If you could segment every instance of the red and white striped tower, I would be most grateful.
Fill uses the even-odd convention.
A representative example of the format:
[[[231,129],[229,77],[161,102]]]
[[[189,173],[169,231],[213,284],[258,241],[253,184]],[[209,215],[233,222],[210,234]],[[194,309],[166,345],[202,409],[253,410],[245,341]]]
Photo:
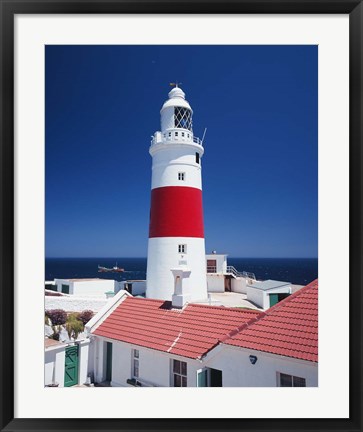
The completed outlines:
[[[169,98],[164,104],[161,110],[161,130],[154,134],[149,151],[152,157],[152,182],[151,203],[147,269],[147,280],[146,297],[158,299],[171,300],[176,286],[175,274],[189,274],[182,282],[183,286],[183,292],[187,292],[190,301],[203,300],[207,299],[207,289],[205,255],[205,247],[202,202],[201,159],[204,152],[201,140],[193,136],[192,121],[193,110],[185,99],[185,93],[177,85],[169,93]],[[185,271],[180,273],[179,269]]]

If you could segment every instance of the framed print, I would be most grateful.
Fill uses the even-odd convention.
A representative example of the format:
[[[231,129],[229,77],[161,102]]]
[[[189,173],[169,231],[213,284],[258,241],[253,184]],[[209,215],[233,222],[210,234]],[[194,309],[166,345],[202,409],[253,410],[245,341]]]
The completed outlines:
[[[167,430],[204,429],[361,431],[361,218],[362,6],[361,1],[274,2],[239,2],[125,2],[1,1],[2,44],[1,231],[1,335],[1,430]]]

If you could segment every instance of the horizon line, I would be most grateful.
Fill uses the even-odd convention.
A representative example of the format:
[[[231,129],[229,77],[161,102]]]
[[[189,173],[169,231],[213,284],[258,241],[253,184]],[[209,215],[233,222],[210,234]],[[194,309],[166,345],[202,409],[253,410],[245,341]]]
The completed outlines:
[[[98,256],[46,256],[45,259],[147,259],[146,255],[145,257],[137,256],[120,257],[112,256],[104,256],[106,257]],[[318,257],[254,257],[234,256],[226,254],[218,254],[218,253],[215,255],[226,255],[230,258],[247,259],[318,259]],[[205,254],[208,255],[214,255],[212,254]]]

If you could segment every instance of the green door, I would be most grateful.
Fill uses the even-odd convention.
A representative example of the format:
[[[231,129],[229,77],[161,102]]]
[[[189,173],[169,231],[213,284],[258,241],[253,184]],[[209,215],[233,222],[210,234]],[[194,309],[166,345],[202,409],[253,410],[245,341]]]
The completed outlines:
[[[279,299],[278,298],[278,294],[271,294],[269,295],[270,301],[270,307],[271,307],[278,303]]]
[[[106,357],[107,355],[106,362],[106,381],[111,381],[112,379],[112,343],[108,342],[107,343],[107,352]]]
[[[72,346],[66,348],[65,353],[65,371],[64,386],[69,387],[78,384],[78,346]]]

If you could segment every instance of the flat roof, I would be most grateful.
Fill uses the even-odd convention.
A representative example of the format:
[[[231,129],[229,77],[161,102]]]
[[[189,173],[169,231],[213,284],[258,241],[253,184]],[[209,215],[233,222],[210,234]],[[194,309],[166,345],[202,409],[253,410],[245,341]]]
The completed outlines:
[[[248,284],[248,286],[265,291],[267,290],[274,289],[282,287],[291,285],[291,283],[289,282],[285,282],[273,280],[266,280],[264,281],[258,281],[251,283],[253,284]]]
[[[75,282],[80,281],[113,281],[113,279],[94,278],[69,278],[71,279],[65,278],[57,278],[54,280],[63,281]]]

